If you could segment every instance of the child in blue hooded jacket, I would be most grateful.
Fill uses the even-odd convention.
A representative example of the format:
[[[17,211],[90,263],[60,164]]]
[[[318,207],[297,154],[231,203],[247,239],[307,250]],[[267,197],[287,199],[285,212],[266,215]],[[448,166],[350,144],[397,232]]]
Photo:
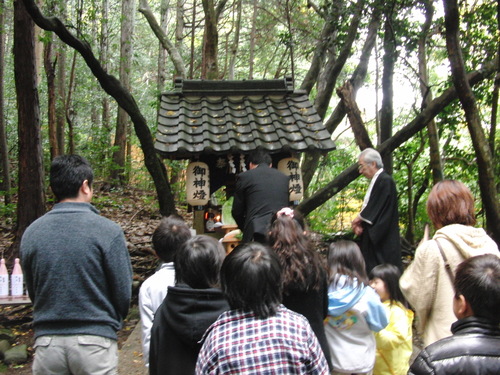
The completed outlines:
[[[325,327],[325,331],[330,348],[333,370],[332,374],[371,374],[374,365],[376,344],[373,332],[378,332],[387,326],[388,322],[387,314],[378,294],[370,287],[365,268],[365,262],[358,246],[355,242],[342,240],[331,244],[328,252],[329,282],[328,297],[329,301],[328,314]]]

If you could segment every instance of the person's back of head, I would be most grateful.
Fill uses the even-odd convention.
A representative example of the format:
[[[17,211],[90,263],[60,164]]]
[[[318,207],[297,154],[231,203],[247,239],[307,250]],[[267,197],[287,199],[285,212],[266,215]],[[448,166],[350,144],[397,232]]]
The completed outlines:
[[[86,180],[90,189],[93,181],[93,171],[88,161],[80,155],[61,155],[54,158],[51,164],[50,173],[50,186],[58,202],[59,201],[78,197],[79,189]]]
[[[383,168],[383,163],[382,158],[379,152],[376,150],[372,148],[366,148],[359,154],[358,159],[362,160],[366,163],[370,163],[375,162],[375,163],[378,169]]]
[[[187,240],[176,253],[174,265],[177,283],[184,283],[195,289],[205,289],[219,286],[219,279],[220,271],[225,255],[225,251],[222,245],[214,238],[203,235],[197,235]]]
[[[428,196],[426,207],[428,215],[436,229],[452,224],[460,224],[469,226],[473,226],[476,222],[475,215],[474,199],[470,190],[462,182],[454,180],[444,180],[435,184]]]
[[[352,286],[354,279],[357,279],[359,288],[363,285],[368,285],[368,278],[366,272],[366,266],[365,261],[358,245],[354,241],[344,240],[340,240],[330,244],[328,254],[329,280],[335,284],[338,280],[338,275],[342,275],[347,276],[348,284]]]
[[[261,148],[257,148],[257,149],[250,153],[249,156],[249,163],[251,163],[255,165],[265,164],[266,165],[271,165],[272,163],[272,159],[268,152]]]
[[[255,242],[249,242],[237,247],[225,258],[221,270],[221,282],[223,291],[230,305],[231,309],[241,309],[248,312],[252,312],[259,318],[263,319],[275,315],[281,302],[282,292],[281,265],[278,258],[274,251],[265,245]]]
[[[405,306],[407,306],[407,302],[400,288],[399,284],[399,280],[401,276],[401,272],[399,268],[392,264],[381,264],[376,266],[370,271],[369,275],[369,279],[372,280],[377,278],[383,281],[385,285],[387,291],[391,302],[396,301],[401,303]]]
[[[310,289],[319,289],[321,280],[322,268],[321,260],[318,255],[313,249],[310,240],[306,234],[304,217],[298,212],[286,206],[272,215],[270,229],[267,238],[268,242],[274,251],[278,254],[283,270],[283,277],[284,291],[286,295],[288,286],[305,290]]]
[[[274,250],[298,246],[303,247],[307,245],[309,241],[306,235],[305,236],[304,222],[301,215],[290,208],[286,207],[274,213],[271,219],[270,229],[268,233],[268,243],[270,243]]]
[[[190,229],[183,219],[175,215],[170,215],[170,216],[162,218],[158,226],[155,230],[152,237],[153,247],[156,253],[161,260],[166,263],[173,262],[176,251],[191,237],[191,233]]]
[[[471,308],[474,316],[484,318],[498,325],[500,322],[500,258],[494,254],[486,254],[469,258],[457,266],[454,283],[455,295],[455,299],[459,300],[462,296]]]

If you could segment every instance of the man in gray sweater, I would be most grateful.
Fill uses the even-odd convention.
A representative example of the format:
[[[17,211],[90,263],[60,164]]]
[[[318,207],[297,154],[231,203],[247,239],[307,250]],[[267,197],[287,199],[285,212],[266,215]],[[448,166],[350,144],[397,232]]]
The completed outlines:
[[[50,181],[52,190],[58,201],[52,210],[32,223],[26,230],[22,238],[20,252],[25,281],[34,308],[35,358],[32,369],[34,374],[116,374],[118,361],[117,332],[128,312],[131,295],[132,269],[123,231],[118,225],[99,215],[97,210],[91,205],[93,172],[88,162],[82,157],[75,155],[65,155],[54,158],[51,166]]]

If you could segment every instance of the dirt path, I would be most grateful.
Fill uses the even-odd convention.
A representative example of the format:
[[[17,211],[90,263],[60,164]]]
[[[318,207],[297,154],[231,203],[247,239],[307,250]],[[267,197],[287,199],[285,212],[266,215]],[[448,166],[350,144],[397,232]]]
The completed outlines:
[[[147,369],[144,365],[142,357],[141,338],[140,322],[139,321],[126,341],[122,346],[119,352],[119,358],[118,375],[147,375],[148,373]]]

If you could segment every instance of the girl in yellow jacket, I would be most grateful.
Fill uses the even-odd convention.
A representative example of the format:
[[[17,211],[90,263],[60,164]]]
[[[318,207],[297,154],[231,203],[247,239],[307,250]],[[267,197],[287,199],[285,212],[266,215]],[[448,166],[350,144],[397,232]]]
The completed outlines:
[[[373,268],[369,276],[371,285],[379,295],[387,311],[389,319],[389,323],[386,328],[380,331],[375,334],[376,342],[376,359],[373,371],[373,375],[406,375],[409,368],[409,362],[412,351],[412,332],[413,312],[407,308],[407,304],[399,287],[399,279],[401,274],[399,270],[396,266],[389,264],[383,264]]]

